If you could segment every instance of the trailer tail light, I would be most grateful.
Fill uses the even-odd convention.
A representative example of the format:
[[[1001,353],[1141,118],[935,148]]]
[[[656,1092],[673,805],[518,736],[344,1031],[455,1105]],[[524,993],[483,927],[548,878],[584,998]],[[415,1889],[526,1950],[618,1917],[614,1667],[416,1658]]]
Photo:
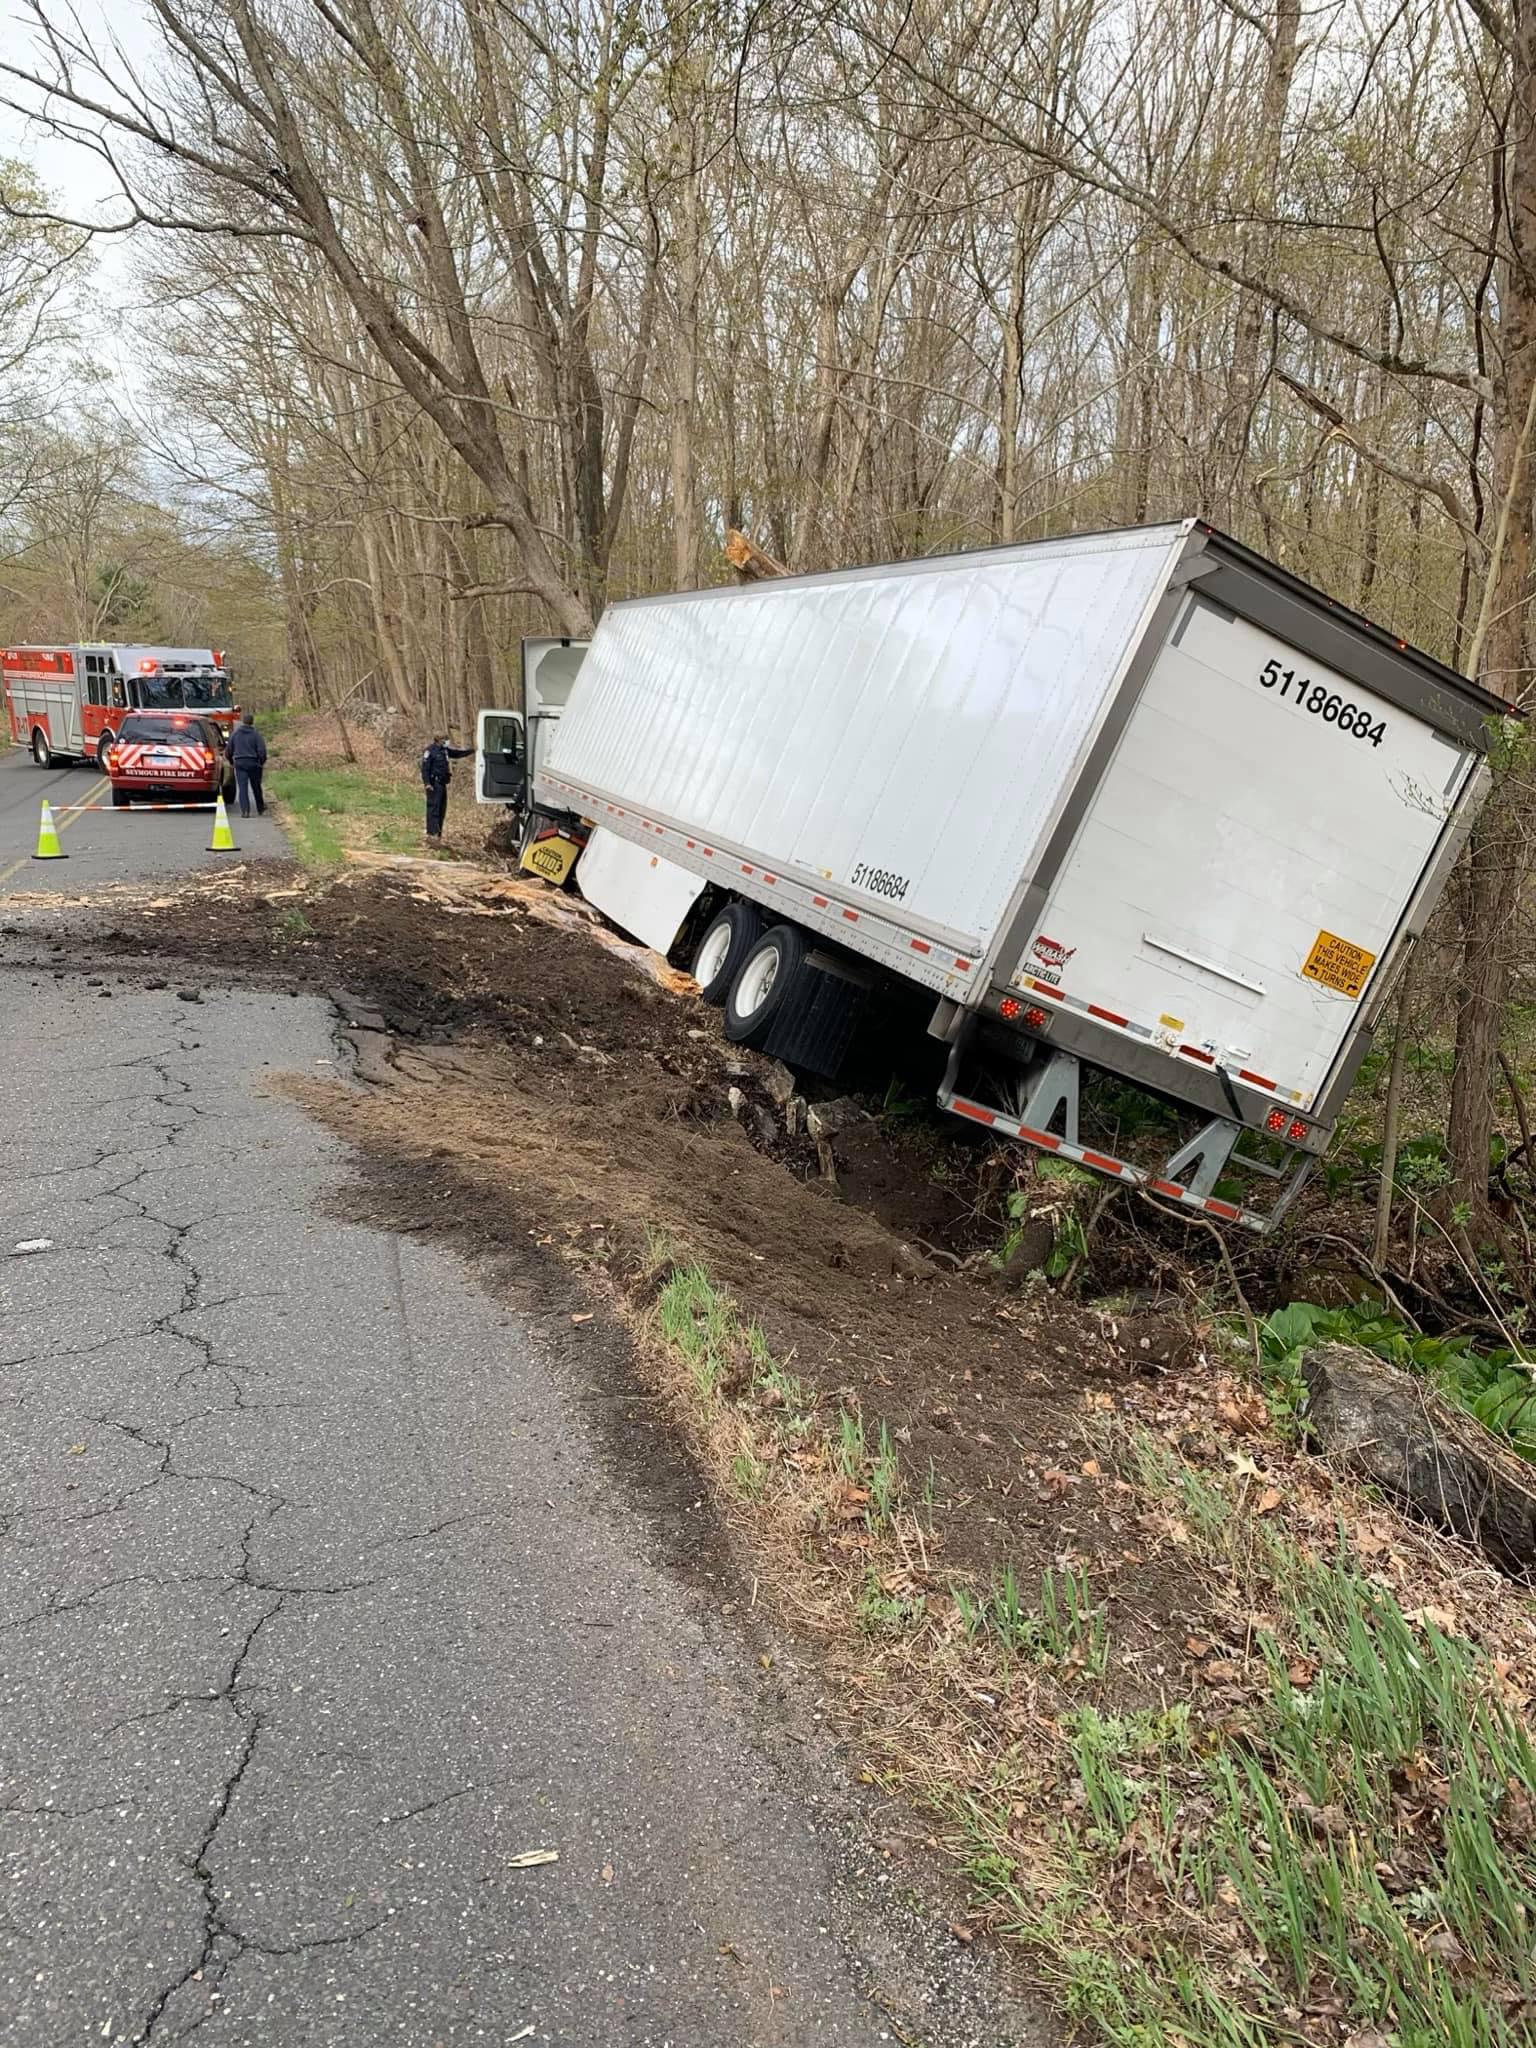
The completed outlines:
[[[1024,1020],[1025,1024],[1029,1029],[1038,1030],[1044,1027],[1047,1021],[1047,1013],[1037,1006],[1033,1006],[1025,1012]]]
[[[1291,1119],[1287,1135],[1292,1142],[1299,1142],[1307,1138],[1309,1134],[1309,1127],[1305,1122],[1299,1119]]]
[[[1288,1120],[1285,1111],[1277,1108],[1271,1111],[1266,1118],[1265,1129],[1271,1133],[1278,1135],[1284,1135]]]
[[[1022,1006],[1018,999],[1011,997],[1006,997],[999,1003],[999,1013],[1002,1018],[1008,1021],[1012,1021],[1020,1015]]]

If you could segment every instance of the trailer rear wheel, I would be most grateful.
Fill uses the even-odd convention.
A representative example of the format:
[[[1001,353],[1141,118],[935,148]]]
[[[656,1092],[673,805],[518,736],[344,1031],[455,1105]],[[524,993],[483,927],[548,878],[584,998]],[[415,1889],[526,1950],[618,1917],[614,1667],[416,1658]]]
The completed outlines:
[[[763,922],[757,909],[749,903],[733,902],[723,907],[711,921],[704,932],[693,957],[691,971],[704,1001],[716,1005],[723,1003],[742,963],[761,935]]]
[[[733,1042],[755,1047],[765,1042],[782,1007],[793,996],[802,977],[808,943],[801,931],[787,924],[770,929],[748,952],[734,978],[725,1005],[724,1035]]]

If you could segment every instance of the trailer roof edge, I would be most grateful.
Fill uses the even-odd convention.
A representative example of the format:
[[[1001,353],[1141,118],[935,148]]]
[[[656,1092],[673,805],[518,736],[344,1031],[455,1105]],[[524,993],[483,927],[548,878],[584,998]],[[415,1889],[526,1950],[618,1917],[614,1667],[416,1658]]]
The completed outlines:
[[[1462,673],[1387,629],[1205,521],[1195,521],[1192,535],[1193,545],[1243,575],[1265,582],[1294,602],[1325,613],[1341,631],[1369,643],[1396,665],[1416,671],[1424,680],[1449,691],[1484,717],[1527,719],[1527,710],[1486,690]]]

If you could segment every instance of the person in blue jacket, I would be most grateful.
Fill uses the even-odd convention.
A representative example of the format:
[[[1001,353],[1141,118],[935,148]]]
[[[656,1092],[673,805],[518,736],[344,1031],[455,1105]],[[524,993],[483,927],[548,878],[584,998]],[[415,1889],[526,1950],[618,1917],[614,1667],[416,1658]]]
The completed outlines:
[[[263,772],[267,757],[266,741],[255,727],[252,711],[246,710],[230,736],[226,750],[235,770],[237,796],[242,817],[250,818],[253,798],[257,815],[264,815]]]
[[[438,733],[433,735],[420,760],[420,770],[426,794],[426,835],[429,840],[440,840],[445,822],[452,761],[469,757],[475,750],[471,747],[457,747],[450,745],[448,734]]]

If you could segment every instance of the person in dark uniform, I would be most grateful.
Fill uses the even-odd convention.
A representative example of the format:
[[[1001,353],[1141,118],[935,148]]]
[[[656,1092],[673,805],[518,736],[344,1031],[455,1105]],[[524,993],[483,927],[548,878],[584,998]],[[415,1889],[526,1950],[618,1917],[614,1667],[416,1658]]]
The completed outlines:
[[[238,800],[242,817],[249,818],[253,799],[258,816],[264,814],[263,772],[267,757],[265,741],[255,727],[252,713],[247,709],[227,742],[227,752],[235,770]]]
[[[448,734],[435,734],[421,756],[420,767],[426,794],[426,837],[431,840],[439,840],[442,834],[446,813],[452,761],[469,757],[475,750],[471,747],[450,746]]]

